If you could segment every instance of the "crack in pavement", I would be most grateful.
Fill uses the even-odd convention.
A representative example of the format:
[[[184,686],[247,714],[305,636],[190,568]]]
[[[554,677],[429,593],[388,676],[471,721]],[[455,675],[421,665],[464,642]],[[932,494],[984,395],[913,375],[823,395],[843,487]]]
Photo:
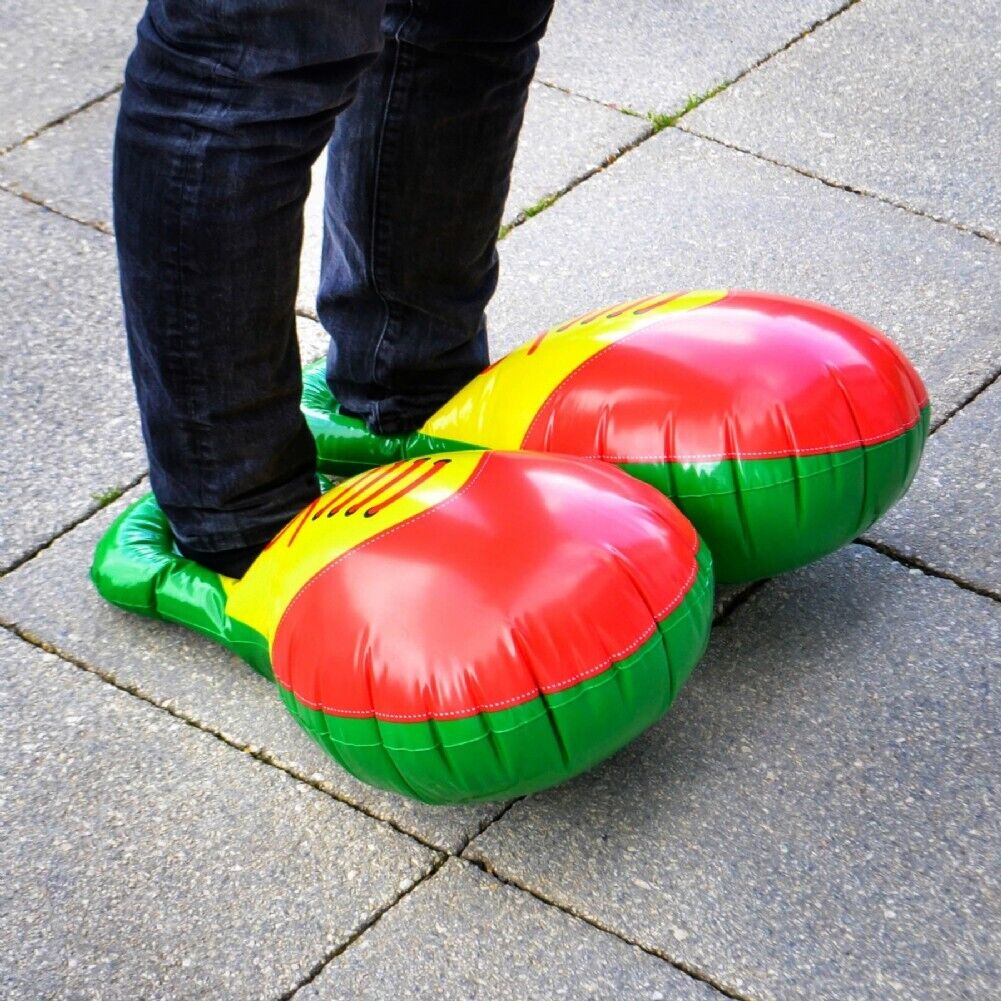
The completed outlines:
[[[14,622],[0,618],[0,627],[27,643],[63,661],[73,667],[95,676],[123,693],[138,699],[191,727],[209,735],[231,748],[279,771],[375,821],[388,827],[407,838],[434,852],[448,851],[421,836],[404,828],[394,820],[378,815],[334,790],[326,783],[315,779],[262,748],[237,738],[183,710],[158,699],[137,685],[117,679],[108,671],[90,664],[64,651]]]
[[[52,119],[8,146],[0,148],[0,158],[23,146],[42,135],[75,117],[83,112],[120,92],[123,88],[125,82],[120,82],[109,90],[89,99],[65,113]]]
[[[96,501],[79,516],[65,525],[49,538],[15,559],[11,564],[0,566],[0,579],[12,573],[52,546],[56,541],[83,524],[118,499],[117,497],[107,503],[101,503]],[[146,470],[121,486],[121,495],[133,489],[140,484],[147,474]]]
[[[666,963],[690,978],[705,984],[724,997],[736,1001],[756,1001],[753,998],[737,993],[712,977],[709,973],[682,961],[677,960],[658,948],[645,945],[606,925],[599,919],[549,898],[542,893],[520,883],[512,878],[500,875],[488,863],[462,855],[458,860],[477,868],[492,878],[505,885],[525,893],[538,901],[617,939],[622,942]]]
[[[332,949],[313,965],[303,979],[292,988],[277,997],[274,1001],[290,1001],[296,994],[315,980],[332,961],[342,954],[381,920],[383,916],[398,905],[403,899],[411,894],[417,887],[431,879],[453,855],[445,852],[439,852],[439,857],[434,860],[427,873],[418,878],[414,883],[389,903],[377,909],[355,928],[344,942]]]
[[[919,571],[926,576],[946,580],[962,589],[1001,604],[1001,594],[981,585],[968,581],[952,572],[939,569],[925,562],[921,558],[907,555],[887,544],[874,539],[861,537],[853,541],[855,544],[864,546],[912,570]]]
[[[995,247],[1001,247],[1001,240],[990,233],[973,226],[924,210],[869,189],[857,187],[845,182],[836,181],[808,169],[776,159],[729,141],[699,131],[684,125],[676,125],[679,131],[778,168],[789,171],[818,182],[830,188],[873,200],[915,216],[942,225],[984,241]]]

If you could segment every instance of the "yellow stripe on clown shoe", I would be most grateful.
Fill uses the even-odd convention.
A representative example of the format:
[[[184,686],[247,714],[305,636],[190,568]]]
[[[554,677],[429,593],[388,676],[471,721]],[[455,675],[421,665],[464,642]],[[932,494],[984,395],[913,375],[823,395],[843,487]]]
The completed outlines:
[[[262,633],[271,649],[278,626],[290,602],[313,577],[344,555],[397,526],[437,506],[457,494],[474,476],[485,453],[471,451],[406,460],[375,468],[347,480],[326,492],[297,516],[275,537],[240,581],[222,578],[227,597],[226,614]]]
[[[422,426],[421,433],[436,438],[494,449],[520,449],[540,409],[565,379],[604,349],[669,314],[689,311],[722,300],[728,294],[725,288],[693,291],[670,296],[653,296],[587,314],[552,328],[502,358],[463,388]],[[511,405],[513,400],[520,402],[517,408]]]

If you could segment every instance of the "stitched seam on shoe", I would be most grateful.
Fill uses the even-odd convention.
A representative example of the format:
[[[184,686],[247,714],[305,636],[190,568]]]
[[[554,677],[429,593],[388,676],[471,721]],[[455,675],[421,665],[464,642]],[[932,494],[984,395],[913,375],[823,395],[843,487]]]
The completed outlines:
[[[340,708],[323,702],[308,702],[292,689],[287,689],[300,702],[312,709],[338,715],[359,718],[375,718],[387,721],[415,721],[467,717],[483,711],[493,711],[529,701],[541,695],[554,694],[597,676],[613,666],[615,662],[633,653],[656,632],[658,627],[670,613],[677,609],[691,590],[700,569],[696,552],[689,575],[671,600],[653,616],[654,621],[643,629],[641,633],[621,649],[606,657],[596,665],[548,685],[538,685],[519,694],[508,698],[457,709],[436,711],[432,713],[391,713],[368,709],[364,710]]]

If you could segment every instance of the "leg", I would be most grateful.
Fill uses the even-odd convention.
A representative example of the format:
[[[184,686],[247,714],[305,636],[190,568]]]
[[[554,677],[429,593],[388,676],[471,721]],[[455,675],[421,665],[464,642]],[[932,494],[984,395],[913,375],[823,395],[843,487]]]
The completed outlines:
[[[527,94],[553,0],[390,0],[384,20],[386,45],[375,65],[363,78],[356,101],[340,120],[329,151],[324,249],[318,313],[331,338],[327,375],[332,391],[347,411],[365,417],[373,430],[388,434],[411,431],[488,363],[484,309],[497,283],[496,241]]]
[[[114,201],[123,296],[132,365],[154,491],[183,551],[218,569],[241,572],[257,550],[316,494],[314,446],[298,407],[301,380],[294,317],[303,203],[308,190],[310,166],[329,139],[335,116],[351,101],[358,77],[381,50],[381,0],[150,0],[127,71],[115,144]]]

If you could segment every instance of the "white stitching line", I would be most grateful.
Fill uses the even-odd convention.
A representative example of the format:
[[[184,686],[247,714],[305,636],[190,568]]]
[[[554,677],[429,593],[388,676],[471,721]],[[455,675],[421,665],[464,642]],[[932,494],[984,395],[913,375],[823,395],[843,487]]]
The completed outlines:
[[[663,455],[640,455],[630,456],[590,455],[578,456],[585,459],[615,462],[648,461],[683,462],[694,461],[738,461],[745,458],[794,458],[812,454],[817,454],[875,445],[887,441],[901,432],[913,429],[920,422],[920,413],[913,420],[881,434],[864,439],[856,438],[841,442],[820,446],[801,448],[792,453],[784,450],[742,451],[738,455],[730,456],[718,453],[693,454],[680,457]]]
[[[592,668],[577,673],[549,686],[539,686],[503,700],[499,700],[457,710],[437,711],[430,716],[426,713],[403,714],[379,712],[372,710],[357,710],[345,709],[320,702],[307,702],[297,693],[289,689],[296,699],[312,709],[349,717],[364,718],[374,718],[387,721],[446,719],[452,717],[467,717],[486,710],[492,710],[527,701],[530,697],[562,691],[576,683],[600,674],[618,660],[632,653],[655,632],[663,617],[676,609],[689,592],[699,570],[696,550],[692,568],[686,580],[672,600],[654,615],[654,623],[646,627],[640,635],[620,650],[614,653]]]

